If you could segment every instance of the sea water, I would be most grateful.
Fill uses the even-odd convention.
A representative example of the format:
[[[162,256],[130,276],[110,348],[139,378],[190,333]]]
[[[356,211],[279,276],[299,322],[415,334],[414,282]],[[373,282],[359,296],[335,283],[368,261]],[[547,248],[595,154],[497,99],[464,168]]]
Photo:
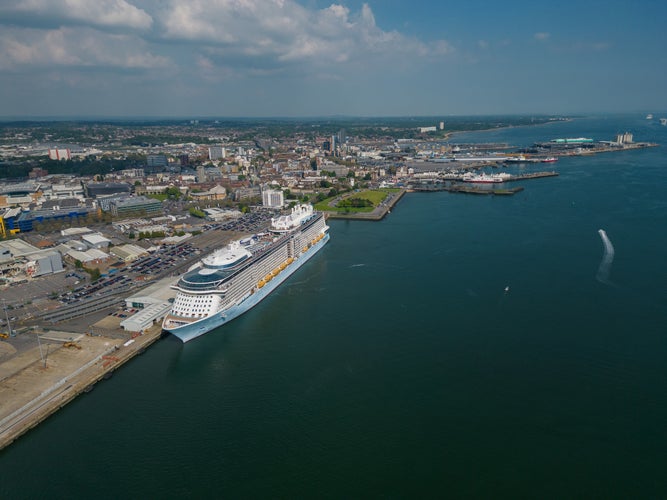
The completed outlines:
[[[264,302],[230,324],[185,345],[173,337],[166,338],[0,453],[2,498],[331,497],[335,498],[443,496],[456,497],[661,497],[667,494],[667,201],[667,156],[663,147],[562,159],[551,165],[560,176],[521,182],[525,190],[511,197],[474,196],[442,192],[407,194],[382,222],[331,221],[331,242]],[[610,141],[617,132],[632,131],[636,140],[667,144],[667,129],[638,117],[601,117],[530,127],[455,135],[450,142],[502,142],[522,146],[559,137],[587,137]],[[601,228],[614,247],[612,260],[599,234]],[[600,265],[606,263],[604,280],[598,280]],[[525,171],[541,170],[543,165],[529,165]]]

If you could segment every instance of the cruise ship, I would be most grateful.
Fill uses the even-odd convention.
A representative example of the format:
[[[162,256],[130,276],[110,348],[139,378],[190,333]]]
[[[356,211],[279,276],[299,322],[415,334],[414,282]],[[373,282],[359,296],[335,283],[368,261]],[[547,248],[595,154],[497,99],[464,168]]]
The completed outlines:
[[[266,232],[233,242],[207,256],[187,271],[172,288],[178,291],[171,310],[163,321],[163,329],[186,342],[202,335],[232,320],[250,309],[268,295],[322,248],[329,240],[328,227],[323,213],[314,212],[311,205],[302,204],[293,208],[290,214],[272,218],[270,229]]]

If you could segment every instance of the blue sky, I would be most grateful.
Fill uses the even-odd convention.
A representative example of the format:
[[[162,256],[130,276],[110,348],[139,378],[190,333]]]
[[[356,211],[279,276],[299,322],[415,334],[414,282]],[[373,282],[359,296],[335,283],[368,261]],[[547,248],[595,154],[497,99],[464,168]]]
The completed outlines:
[[[502,114],[565,114],[611,112],[643,112],[667,110],[667,2],[663,0],[549,1],[479,1],[372,0],[368,1],[276,0],[3,0],[0,4],[0,116],[194,116],[372,116]]]

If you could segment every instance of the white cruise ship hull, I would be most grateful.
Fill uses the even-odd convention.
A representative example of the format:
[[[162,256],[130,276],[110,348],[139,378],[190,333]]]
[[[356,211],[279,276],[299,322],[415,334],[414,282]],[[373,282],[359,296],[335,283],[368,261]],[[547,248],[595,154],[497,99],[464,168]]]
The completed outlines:
[[[267,296],[319,251],[329,240],[329,234],[325,233],[321,240],[311,246],[308,250],[304,252],[274,278],[264,286],[248,296],[238,304],[232,306],[227,309],[197,321],[175,328],[163,328],[177,337],[185,343],[209,332],[214,329],[223,325],[236,318],[256,305]]]

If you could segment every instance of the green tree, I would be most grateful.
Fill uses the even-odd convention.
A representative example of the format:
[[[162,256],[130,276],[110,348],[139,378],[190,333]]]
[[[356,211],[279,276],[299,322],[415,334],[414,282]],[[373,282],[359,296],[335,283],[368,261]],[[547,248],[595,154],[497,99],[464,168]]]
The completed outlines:
[[[174,186],[167,188],[166,193],[170,199],[174,199],[178,200],[180,198],[181,194],[180,190],[177,187]]]

